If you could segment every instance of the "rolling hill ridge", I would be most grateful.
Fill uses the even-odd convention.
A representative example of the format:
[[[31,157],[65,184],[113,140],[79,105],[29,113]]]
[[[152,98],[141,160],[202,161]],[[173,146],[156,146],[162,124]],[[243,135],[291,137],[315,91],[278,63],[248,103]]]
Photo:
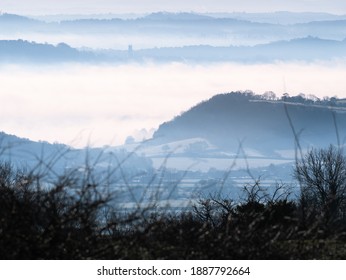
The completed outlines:
[[[328,146],[330,144],[343,144],[346,130],[346,108],[342,99],[333,98],[322,100],[315,97],[311,99],[302,95],[291,97],[286,94],[280,99],[276,98],[272,92],[265,95],[256,95],[251,92],[233,92],[226,94],[219,94],[206,101],[202,102],[170,121],[162,124],[155,133],[153,137],[153,143],[167,143],[194,138],[201,138],[222,150],[233,153],[238,149],[240,143],[247,149],[254,151],[259,155],[274,157],[280,157],[285,151],[295,149],[295,133],[299,140],[299,144],[304,148]]]

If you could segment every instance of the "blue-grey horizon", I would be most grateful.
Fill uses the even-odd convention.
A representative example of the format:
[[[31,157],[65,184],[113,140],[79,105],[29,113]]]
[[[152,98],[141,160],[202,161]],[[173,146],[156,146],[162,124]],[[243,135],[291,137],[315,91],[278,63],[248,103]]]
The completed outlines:
[[[29,1],[15,0],[2,0],[0,4],[0,11],[8,13],[45,15],[43,14],[76,14],[80,13],[84,14],[101,13],[145,13],[161,11],[176,12],[188,11],[199,12],[267,12],[281,11],[302,12],[324,12],[338,14],[346,14],[346,1],[342,0],[292,0],[288,1],[282,0],[245,0],[241,1],[231,0],[203,0],[193,1],[177,0],[173,1],[165,0],[100,0],[96,1],[88,0],[63,0],[55,1],[33,0]]]

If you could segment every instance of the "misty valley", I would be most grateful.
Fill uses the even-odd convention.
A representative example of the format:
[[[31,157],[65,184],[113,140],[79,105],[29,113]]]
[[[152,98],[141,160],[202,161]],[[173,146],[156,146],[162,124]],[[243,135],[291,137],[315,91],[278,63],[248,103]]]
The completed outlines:
[[[346,54],[346,16],[323,13],[299,13],[287,12],[265,13],[178,13],[159,12],[144,14],[65,15],[27,16],[0,12],[0,199],[0,259],[342,259],[346,257],[346,158],[344,151],[346,124],[345,66]]]
[[[285,185],[281,191],[286,191],[293,197],[299,194],[299,185],[292,174],[298,152],[304,153],[313,147],[327,148],[331,143],[336,146],[344,144],[344,121],[346,109],[343,99],[331,98],[320,99],[315,96],[291,96],[287,94],[279,99],[272,91],[260,96],[248,91],[216,95],[210,99],[200,103],[170,121],[161,124],[150,139],[138,142],[130,135],[122,146],[106,146],[102,148],[91,147],[76,149],[64,144],[51,144],[47,142],[36,142],[1,132],[1,162],[9,162],[15,166],[36,172],[47,180],[47,186],[54,175],[75,172],[82,174],[89,168],[95,177],[105,181],[118,195],[118,201],[123,207],[136,208],[142,203],[146,204],[156,201],[163,209],[191,207],[195,200],[215,194],[222,195],[240,201],[244,193],[244,187],[259,182],[268,194],[274,193],[278,184]]]

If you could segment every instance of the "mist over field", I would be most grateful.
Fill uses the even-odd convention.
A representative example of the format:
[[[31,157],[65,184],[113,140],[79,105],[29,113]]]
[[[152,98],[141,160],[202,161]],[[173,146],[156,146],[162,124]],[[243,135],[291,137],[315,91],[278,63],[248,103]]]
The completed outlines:
[[[232,63],[219,63],[190,65],[179,63],[155,64],[155,63],[115,65],[66,64],[58,66],[2,65],[0,69],[0,81],[2,89],[0,95],[2,107],[0,115],[0,126],[5,131],[35,140],[57,141],[79,147],[89,144],[95,146],[123,144],[127,136],[132,135],[139,140],[150,137],[159,124],[170,119],[203,100],[207,99],[216,94],[239,90],[251,90],[259,94],[272,90],[279,96],[286,92],[293,96],[300,93],[315,95],[319,97],[330,96],[346,97],[346,82],[345,78],[346,70],[343,61],[335,62],[307,63],[301,62],[245,65]],[[148,132],[142,132],[143,127]]]

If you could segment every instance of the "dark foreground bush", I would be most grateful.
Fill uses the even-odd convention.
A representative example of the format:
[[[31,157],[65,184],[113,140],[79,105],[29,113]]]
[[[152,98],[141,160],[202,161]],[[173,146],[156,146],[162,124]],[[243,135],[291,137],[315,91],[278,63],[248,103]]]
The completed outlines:
[[[286,199],[262,200],[250,195],[239,205],[228,199],[217,197],[202,199],[189,211],[176,213],[160,212],[149,208],[143,209],[138,208],[129,213],[125,213],[114,207],[111,196],[99,192],[99,187],[88,176],[82,180],[74,173],[60,177],[48,185],[43,184],[38,176],[31,173],[15,170],[11,165],[2,163],[0,167],[0,259],[7,259],[342,259],[346,258],[346,234],[344,219],[334,224],[332,229],[327,227],[317,215],[301,218],[301,207],[297,202]]]

